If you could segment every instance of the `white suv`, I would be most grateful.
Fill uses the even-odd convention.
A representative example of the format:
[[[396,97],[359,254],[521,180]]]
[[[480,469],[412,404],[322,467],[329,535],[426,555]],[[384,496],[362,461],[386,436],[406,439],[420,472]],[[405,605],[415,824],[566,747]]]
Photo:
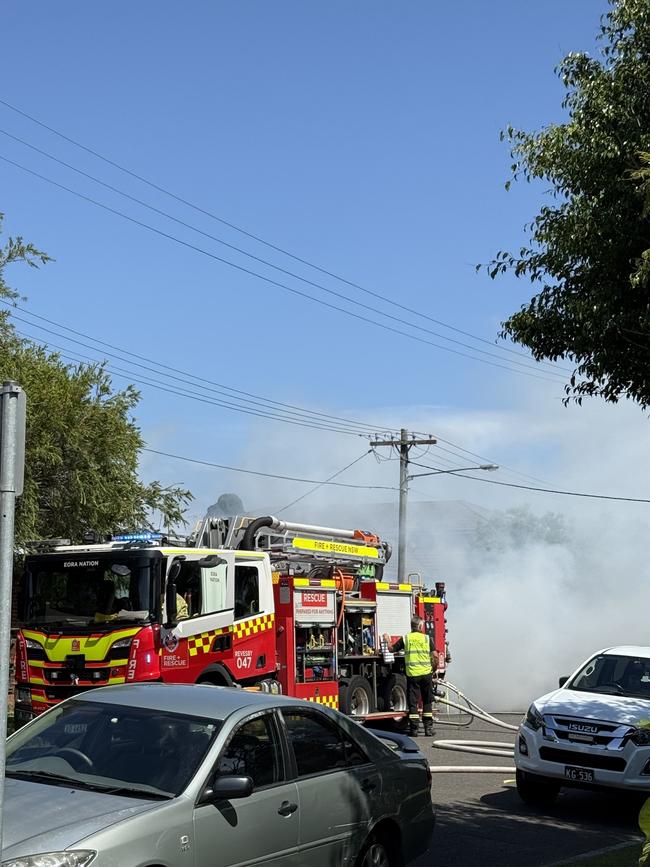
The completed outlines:
[[[522,799],[529,804],[548,805],[553,802],[562,786],[605,787],[650,792],[650,647],[623,646],[598,651],[569,678],[560,678],[560,688],[534,701],[519,728],[515,749],[517,789]]]

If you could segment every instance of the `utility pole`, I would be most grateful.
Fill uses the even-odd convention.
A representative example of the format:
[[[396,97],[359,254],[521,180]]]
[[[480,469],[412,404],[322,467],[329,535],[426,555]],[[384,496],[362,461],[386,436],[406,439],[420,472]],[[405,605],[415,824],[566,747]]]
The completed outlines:
[[[403,584],[405,580],[406,564],[407,526],[407,508],[409,477],[408,470],[410,449],[415,446],[435,445],[438,441],[432,437],[421,439],[409,438],[407,429],[401,429],[399,440],[393,437],[389,439],[373,441],[370,443],[371,447],[394,447],[399,450],[400,460],[399,510],[398,547],[398,558],[397,569],[399,582]]]
[[[14,547],[14,525],[16,497],[22,495],[24,478],[25,419],[26,398],[25,393],[15,381],[5,381],[0,389],[0,862],[2,858],[3,805],[4,797],[7,719],[7,698],[9,683],[9,669]]]

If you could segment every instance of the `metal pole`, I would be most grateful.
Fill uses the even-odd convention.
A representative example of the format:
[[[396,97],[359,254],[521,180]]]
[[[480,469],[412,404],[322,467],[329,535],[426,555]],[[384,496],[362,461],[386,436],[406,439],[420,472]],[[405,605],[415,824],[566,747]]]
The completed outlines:
[[[18,465],[23,456],[18,442],[21,425],[21,409],[19,405],[23,390],[14,382],[5,380],[0,395],[0,603],[0,735],[2,746],[0,750],[0,861],[3,849],[2,838],[4,813],[3,808],[4,803],[7,717],[7,700],[9,685],[11,611],[14,546],[15,505],[17,482],[19,487],[22,471]]]
[[[437,440],[432,437],[408,439],[408,433],[407,429],[401,429],[399,441],[393,437],[388,439],[371,441],[371,448],[384,447],[394,448],[399,445],[400,459],[399,513],[398,542],[398,559],[397,563],[398,579],[399,583],[405,583],[406,567],[407,527],[407,503],[409,480],[408,470],[410,449],[414,446],[428,446],[435,445]]]
[[[409,452],[408,433],[407,429],[400,429],[400,468],[398,546],[398,555],[397,570],[399,583],[405,583],[406,566],[407,526],[407,508],[408,486],[409,482],[408,475]]]

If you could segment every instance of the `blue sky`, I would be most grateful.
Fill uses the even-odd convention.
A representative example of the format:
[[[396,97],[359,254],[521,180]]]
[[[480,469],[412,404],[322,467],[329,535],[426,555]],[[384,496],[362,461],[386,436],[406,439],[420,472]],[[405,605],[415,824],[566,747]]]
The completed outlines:
[[[0,98],[192,203],[338,274],[473,334],[493,340],[503,319],[530,296],[528,284],[507,279],[494,283],[473,267],[502,248],[518,248],[544,191],[525,184],[504,192],[510,159],[498,132],[509,124],[532,130],[561,117],[562,89],[552,70],[567,51],[593,50],[602,0],[436,4],[432,2],[192,2],[34,4],[9,0],[3,7],[2,91]],[[406,315],[282,256],[146,186],[0,105],[1,129],[215,236],[352,297],[357,320],[286,292],[134,225],[0,161],[0,209],[6,213],[5,231],[31,239],[57,260],[39,272],[15,269],[6,276],[29,297],[28,309],[78,331],[191,373],[276,400],[383,424],[450,431],[454,442],[544,479],[602,489],[604,481],[575,459],[575,445],[588,431],[611,430],[645,431],[642,415],[625,410],[558,411],[562,386],[520,376],[376,328],[364,322],[379,310]],[[144,387],[137,420],[152,447],[214,461],[321,478],[364,451],[358,440],[265,421]],[[76,174],[0,133],[0,154],[185,241],[278,279],[277,274]],[[142,472],[168,484],[183,480],[197,492],[198,510],[222,490],[243,487],[249,498],[266,505],[305,488],[251,487],[249,481],[145,454]],[[395,468],[368,463],[349,477],[367,484],[394,484]],[[24,332],[97,357],[102,355],[20,323]],[[639,478],[616,472],[611,485],[633,489]],[[424,320],[408,316],[413,323],[466,340]],[[293,287],[326,298],[321,291],[288,278]],[[452,483],[435,489],[446,496],[462,496]]]

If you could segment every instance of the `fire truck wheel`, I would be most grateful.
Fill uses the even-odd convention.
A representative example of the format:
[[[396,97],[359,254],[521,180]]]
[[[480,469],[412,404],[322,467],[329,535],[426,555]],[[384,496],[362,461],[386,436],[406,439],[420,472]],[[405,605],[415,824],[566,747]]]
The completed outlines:
[[[374,703],[372,687],[367,679],[361,676],[356,675],[351,677],[348,681],[340,685],[339,692],[339,710],[346,715],[355,716],[364,716],[374,711]]]
[[[407,681],[405,675],[398,673],[392,673],[382,682],[380,694],[381,709],[385,711],[394,711],[405,712],[408,710],[407,687]]]

